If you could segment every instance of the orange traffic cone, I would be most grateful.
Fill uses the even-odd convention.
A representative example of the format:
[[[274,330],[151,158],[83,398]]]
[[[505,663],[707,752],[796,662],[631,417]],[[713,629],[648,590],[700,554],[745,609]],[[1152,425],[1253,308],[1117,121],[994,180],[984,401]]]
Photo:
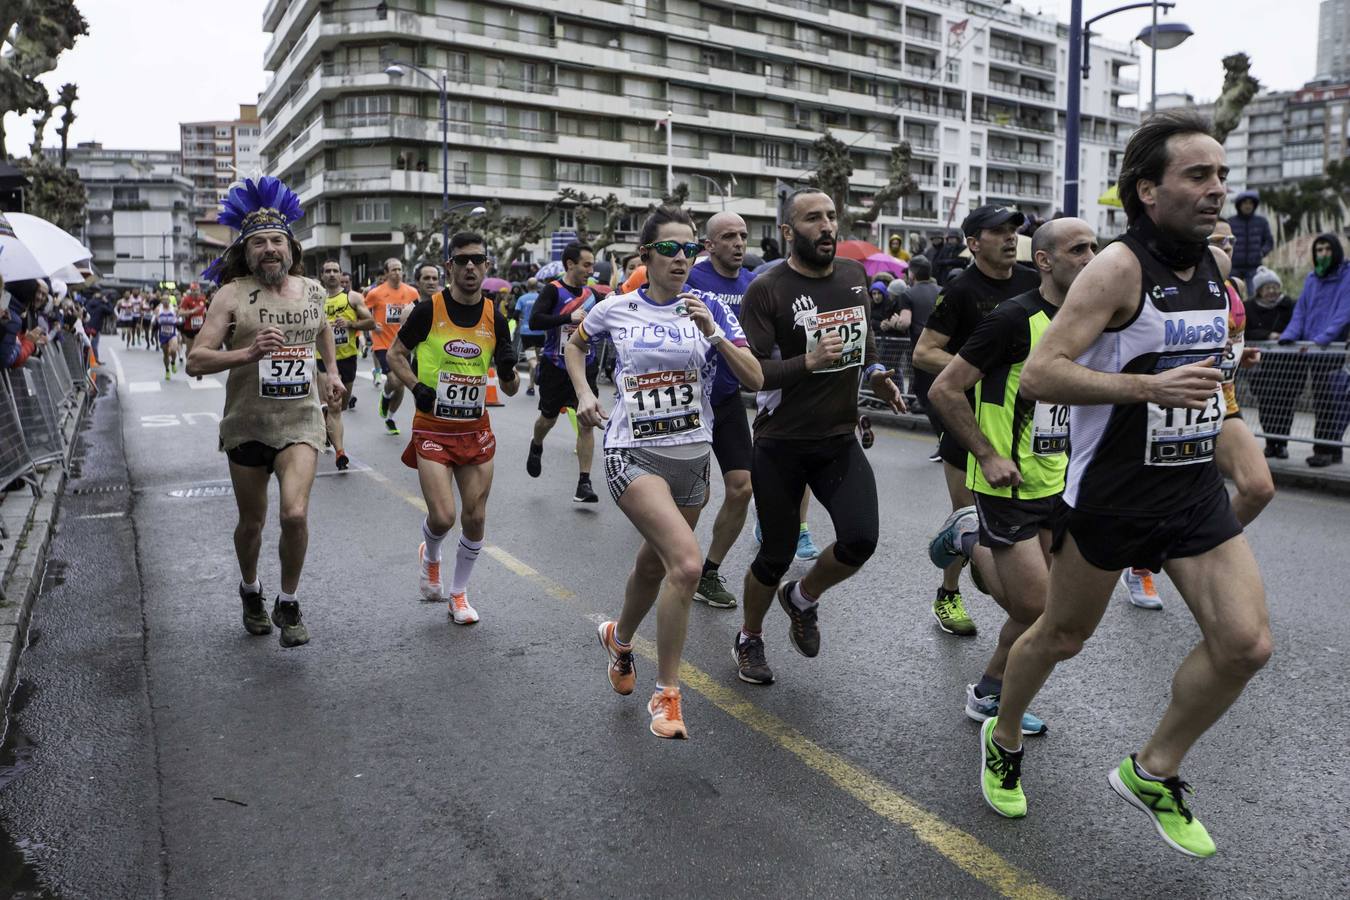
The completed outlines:
[[[502,407],[506,405],[499,398],[497,388],[495,367],[490,367],[487,386],[486,401],[486,406],[493,407]]]

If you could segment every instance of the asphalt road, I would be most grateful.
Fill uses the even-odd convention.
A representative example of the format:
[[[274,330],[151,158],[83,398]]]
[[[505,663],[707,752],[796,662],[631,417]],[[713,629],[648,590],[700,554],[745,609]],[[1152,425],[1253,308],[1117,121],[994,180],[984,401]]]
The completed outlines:
[[[1120,595],[1084,654],[1059,669],[1033,708],[1052,730],[1029,743],[1024,778],[1032,814],[1017,823],[996,818],[979,797],[977,726],[962,715],[964,685],[979,675],[1000,621],[993,603],[966,589],[981,634],[962,640],[938,632],[928,611],[937,579],[923,548],[948,506],[929,437],[884,429],[869,454],[882,494],[882,546],[867,568],[822,603],[823,652],[811,661],[790,650],[783,616],[771,613],[766,637],[778,684],[758,688],[736,680],[728,648],[740,615],[694,606],[684,682],[690,742],[661,742],[647,733],[644,701],[655,676],[651,658],[638,658],[639,692],[625,699],[610,692],[593,624],[616,612],[637,537],[607,496],[589,509],[570,502],[576,470],[564,424],[547,441],[541,480],[522,472],[534,401],[521,395],[492,413],[500,447],[485,550],[470,590],[483,621],[470,629],[448,623],[444,608],[416,599],[416,555],[421,517],[415,475],[397,460],[406,439],[383,435],[368,378],[358,382],[359,407],[348,415],[348,449],[358,469],[339,475],[326,455],[312,497],[310,553],[300,595],[312,643],[291,651],[241,630],[231,538],[235,512],[215,434],[224,391],[161,375],[151,353],[118,350],[120,388],[99,401],[33,624],[42,637],[23,657],[21,699],[0,771],[0,886],[29,897],[782,897],[1343,897],[1350,894],[1350,732],[1344,701],[1350,631],[1345,589],[1348,503],[1307,493],[1282,492],[1249,532],[1268,586],[1277,653],[1229,715],[1196,748],[1183,772],[1221,852],[1206,862],[1177,856],[1107,787],[1106,772],[1147,737],[1166,700],[1171,672],[1198,636],[1194,623],[1164,579],[1164,612],[1136,611]],[[736,587],[754,550],[747,532],[723,567]],[[264,536],[263,585],[276,591],[275,519]],[[822,546],[832,530],[817,508],[810,523]]]

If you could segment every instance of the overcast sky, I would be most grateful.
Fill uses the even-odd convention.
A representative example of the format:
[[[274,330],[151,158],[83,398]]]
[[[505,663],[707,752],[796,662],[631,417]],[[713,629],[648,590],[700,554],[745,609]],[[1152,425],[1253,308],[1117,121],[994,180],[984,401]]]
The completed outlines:
[[[254,102],[267,81],[260,62],[269,37],[261,32],[261,14],[266,0],[77,0],[91,31],[61,58],[57,69],[43,78],[54,96],[61,82],[75,81],[80,93],[71,142],[98,140],[108,147],[178,149],[180,122],[234,118],[239,104]],[[1179,0],[1177,11],[1162,21],[1185,21],[1196,34],[1179,48],[1159,53],[1159,92],[1186,91],[1202,101],[1215,97],[1222,86],[1221,57],[1241,49],[1253,57],[1253,73],[1270,89],[1293,89],[1312,79],[1316,66],[1317,0]],[[1097,32],[1123,44],[1151,21],[1148,9],[1118,14],[1098,24]],[[33,134],[28,119],[11,114],[5,117],[8,149],[23,156]],[[1068,20],[1072,0],[1023,0],[1027,9]],[[1084,0],[1085,17],[1122,4],[1126,0]],[[1141,84],[1148,90],[1148,49],[1142,48]],[[55,128],[48,126],[47,144],[56,143]]]

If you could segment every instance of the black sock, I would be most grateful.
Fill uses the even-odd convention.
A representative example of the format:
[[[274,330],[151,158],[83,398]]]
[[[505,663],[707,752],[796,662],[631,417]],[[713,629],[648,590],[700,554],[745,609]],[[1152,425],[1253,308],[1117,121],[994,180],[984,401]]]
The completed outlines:
[[[705,559],[703,567],[702,575],[705,576],[709,574],[718,572],[720,563],[714,562],[709,559]]]
[[[542,445],[531,440],[529,452],[532,455],[538,455],[542,454]]]
[[[984,698],[992,695],[1001,693],[1002,679],[993,678],[987,675],[983,675],[975,688],[976,697]]]
[[[578,485],[590,485],[590,477],[589,473],[580,473]]]

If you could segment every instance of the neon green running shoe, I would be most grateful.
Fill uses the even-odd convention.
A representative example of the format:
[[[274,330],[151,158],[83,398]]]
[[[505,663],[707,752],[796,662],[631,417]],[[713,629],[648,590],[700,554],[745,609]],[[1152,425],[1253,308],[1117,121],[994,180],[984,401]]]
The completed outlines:
[[[1134,766],[1135,755],[1132,754],[1108,775],[1111,786],[1119,796],[1148,815],[1158,833],[1169,846],[1186,855],[1203,858],[1211,856],[1216,852],[1216,847],[1205,828],[1188,808],[1184,795],[1195,792],[1188,784],[1175,777],[1157,781],[1141,777]]]
[[[932,609],[934,617],[942,630],[947,633],[960,636],[974,636],[978,630],[965,609],[962,596],[959,591],[948,591],[944,588],[939,587]]]
[[[982,755],[981,786],[985,802],[999,815],[1010,818],[1025,817],[1027,809],[1026,798],[1020,783],[1020,768],[1023,754],[1021,750],[1011,753],[998,746],[992,737],[997,721],[997,716],[986,719],[981,728]]]

